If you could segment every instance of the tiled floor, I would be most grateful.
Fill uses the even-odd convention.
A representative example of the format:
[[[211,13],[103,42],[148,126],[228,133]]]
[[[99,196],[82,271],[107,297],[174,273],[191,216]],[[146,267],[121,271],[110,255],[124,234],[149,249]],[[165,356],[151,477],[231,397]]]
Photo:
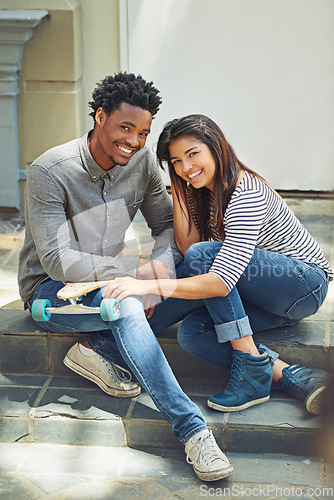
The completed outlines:
[[[195,500],[204,497],[242,498],[299,499],[332,498],[334,493],[329,478],[324,476],[321,461],[307,458],[269,455],[265,456],[234,454],[229,455],[236,472],[231,478],[213,483],[203,483],[194,476],[191,466],[185,462],[183,451],[171,451],[98,447],[79,447],[56,445],[29,445],[7,444],[0,447],[0,466],[4,472],[0,478],[0,498],[18,500],[34,499],[71,500],[126,500],[135,498],[144,500],[167,499]]]

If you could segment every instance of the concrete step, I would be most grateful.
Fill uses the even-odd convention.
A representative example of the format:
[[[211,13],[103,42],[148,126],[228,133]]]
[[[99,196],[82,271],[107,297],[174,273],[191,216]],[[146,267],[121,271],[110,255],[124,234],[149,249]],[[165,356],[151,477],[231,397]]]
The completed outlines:
[[[17,301],[0,309],[0,372],[15,374],[45,374],[58,376],[67,375],[69,372],[62,361],[68,349],[76,342],[85,339],[87,334],[58,334],[39,329],[30,316],[28,312],[23,310],[21,301]],[[280,354],[281,359],[289,363],[299,363],[311,367],[316,367],[328,370],[334,366],[334,311],[333,302],[328,299],[318,313],[294,326],[278,328],[273,330],[259,333],[254,335],[255,340],[263,343]],[[159,333],[157,337],[177,377],[181,380],[186,379],[203,379],[207,381],[226,380],[226,370],[200,360],[188,354],[179,347],[176,337],[177,325]]]
[[[9,442],[66,444],[84,446],[122,446],[173,449],[182,449],[182,445],[173,436],[170,425],[161,415],[148,395],[144,392],[136,398],[130,399],[114,398],[104,393],[94,384],[80,377],[65,377],[30,375],[4,375],[0,375],[0,442]],[[182,382],[183,389],[200,408],[210,428],[223,448],[232,452],[245,453],[261,453],[309,456],[321,456],[321,418],[307,414],[301,401],[293,400],[274,387],[269,403],[258,405],[241,412],[225,413],[210,409],[206,404],[207,396],[222,389],[213,384]]]
[[[23,311],[19,301],[9,308],[0,308],[0,372],[15,374],[44,374],[60,376],[65,376],[69,374],[69,370],[62,361],[68,349],[75,343],[86,338],[88,334],[57,334],[40,330],[32,319],[27,311]],[[166,330],[159,335],[159,341],[173,367],[177,376],[182,378],[203,377],[209,380],[224,376],[227,371],[201,361],[186,353],[178,346],[176,338],[176,326]],[[21,308],[13,308],[15,305]]]
[[[67,444],[89,446],[96,445],[150,447],[172,449],[180,449],[180,444],[173,436],[170,425],[163,419],[147,394],[129,400],[109,397],[92,383],[76,375],[63,365],[62,359],[69,348],[77,341],[85,338],[85,334],[67,335],[50,333],[38,329],[27,312],[22,310],[21,304],[16,303],[0,310],[0,395],[0,442],[21,442]],[[206,401],[208,396],[222,390],[229,377],[228,371],[201,361],[183,351],[176,342],[176,328],[171,328],[159,334],[159,341],[177,377],[185,391],[200,407],[209,426],[214,432],[224,449],[239,453],[269,453],[308,456],[321,456],[321,447],[319,439],[321,420],[306,413],[302,402],[288,397],[277,387],[273,386],[271,401],[243,411],[227,414],[207,408]],[[289,362],[300,362],[306,365],[327,369],[334,364],[334,336],[333,323],[328,320],[331,309],[325,308],[318,315],[293,327],[263,333],[256,337],[278,352]]]

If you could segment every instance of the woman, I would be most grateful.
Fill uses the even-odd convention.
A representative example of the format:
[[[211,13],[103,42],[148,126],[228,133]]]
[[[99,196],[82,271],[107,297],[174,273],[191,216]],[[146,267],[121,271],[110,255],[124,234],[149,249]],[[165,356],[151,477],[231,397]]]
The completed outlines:
[[[175,235],[176,242],[185,258],[186,278],[175,280],[153,280],[141,281],[130,278],[118,278],[104,290],[104,294],[120,300],[129,295],[144,295],[150,293],[188,299],[204,299],[205,307],[193,312],[183,320],[178,335],[179,344],[191,353],[205,360],[231,369],[231,376],[227,389],[209,398],[208,406],[221,411],[237,411],[268,400],[272,379],[279,382],[286,391],[305,400],[306,409],[311,413],[319,413],[322,392],[325,387],[326,373],[321,370],[308,369],[300,365],[290,365],[279,359],[278,355],[253,341],[253,332],[293,324],[317,311],[326,297],[329,280],[333,280],[333,272],[318,245],[296,218],[278,194],[268,185],[264,179],[241,163],[220,129],[212,120],[202,115],[192,115],[167,123],[158,140],[157,155],[161,166],[167,161],[172,183]]]

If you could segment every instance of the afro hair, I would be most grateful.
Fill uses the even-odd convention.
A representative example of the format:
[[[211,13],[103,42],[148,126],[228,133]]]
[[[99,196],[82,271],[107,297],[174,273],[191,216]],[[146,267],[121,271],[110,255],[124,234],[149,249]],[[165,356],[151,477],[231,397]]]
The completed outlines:
[[[118,108],[124,102],[136,107],[140,107],[150,112],[153,118],[157,112],[162,101],[159,95],[159,90],[154,87],[152,82],[147,82],[139,75],[137,76],[130,73],[122,72],[111,76],[107,76],[98,83],[92,94],[92,100],[88,104],[93,110],[90,114],[94,120],[97,109],[101,107],[108,115]]]

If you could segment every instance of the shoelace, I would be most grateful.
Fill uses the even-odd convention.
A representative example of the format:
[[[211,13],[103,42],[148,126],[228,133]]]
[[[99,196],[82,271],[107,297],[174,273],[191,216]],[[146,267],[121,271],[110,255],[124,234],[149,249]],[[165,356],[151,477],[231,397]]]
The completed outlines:
[[[186,461],[190,464],[199,466],[203,463],[203,459],[207,463],[212,462],[215,460],[219,460],[223,459],[223,454],[219,449],[216,444],[211,430],[209,433],[202,436],[193,444],[186,456]],[[195,460],[190,460],[189,456],[196,447],[198,447],[198,451]]]
[[[302,367],[298,369],[292,374],[288,372],[286,373],[286,377],[283,381],[283,388],[287,390],[291,394],[298,398],[303,399],[309,394],[310,390],[318,384],[320,386],[325,383],[323,377],[323,373],[312,372],[309,370]]]
[[[117,375],[122,381],[126,382],[130,382],[132,378],[131,373],[127,370],[113,363],[112,364],[114,369]]]
[[[227,389],[231,391],[236,392],[243,378],[242,372],[243,364],[243,359],[240,357],[235,357],[232,362],[231,371],[231,376],[227,386]]]
[[[119,380],[123,382],[130,382],[132,378],[131,373],[127,370],[111,362],[109,362],[103,359],[104,364],[107,366],[110,373],[114,381],[118,382]]]

